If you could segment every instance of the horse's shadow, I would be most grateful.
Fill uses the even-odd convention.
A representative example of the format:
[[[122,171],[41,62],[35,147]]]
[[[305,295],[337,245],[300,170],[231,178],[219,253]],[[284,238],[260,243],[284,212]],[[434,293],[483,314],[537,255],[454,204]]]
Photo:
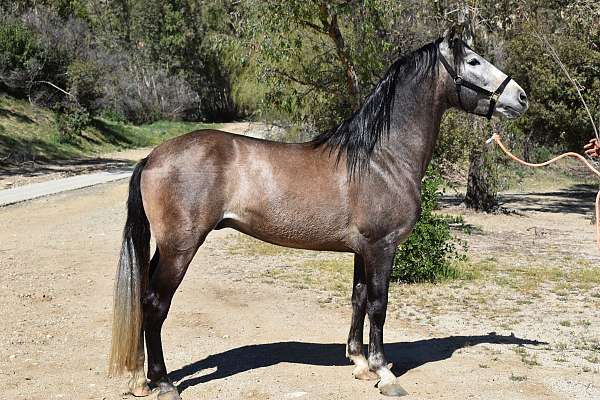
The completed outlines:
[[[180,393],[189,387],[216,379],[227,377],[253,369],[271,366],[282,362],[324,366],[340,366],[351,365],[345,357],[345,345],[341,344],[308,343],[300,342],[278,342],[272,343],[243,346],[210,356],[204,359],[185,366],[168,374],[171,379],[179,382],[178,388]],[[473,345],[486,343],[494,344],[539,345],[547,343],[515,337],[498,335],[492,332],[486,335],[472,336],[454,336],[409,342],[388,343],[385,347],[388,359],[394,362],[394,371],[397,375],[401,375],[412,369],[428,363],[450,358],[456,350]],[[201,371],[216,368],[216,370],[201,376],[193,376]]]

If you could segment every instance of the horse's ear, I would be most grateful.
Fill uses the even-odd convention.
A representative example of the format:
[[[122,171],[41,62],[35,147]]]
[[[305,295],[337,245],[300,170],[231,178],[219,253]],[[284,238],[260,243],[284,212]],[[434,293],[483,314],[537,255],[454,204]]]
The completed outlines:
[[[456,26],[453,26],[449,28],[444,32],[444,42],[445,40],[450,48],[452,45],[452,43],[456,36]]]
[[[444,41],[447,41],[448,47],[452,48],[453,44],[456,39],[461,40],[468,46],[472,48],[473,46],[474,38],[473,31],[471,27],[468,23],[459,23],[461,24],[454,25],[445,31],[444,36]]]
[[[471,48],[473,48],[474,43],[474,39],[473,30],[472,30],[470,25],[469,24],[465,24],[464,23],[461,37],[464,43]]]

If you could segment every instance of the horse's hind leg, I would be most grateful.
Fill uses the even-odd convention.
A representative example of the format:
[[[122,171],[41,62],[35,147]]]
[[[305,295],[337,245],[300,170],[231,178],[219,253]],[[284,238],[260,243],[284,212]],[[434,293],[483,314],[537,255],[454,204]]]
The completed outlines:
[[[352,295],[352,308],[353,308],[351,325],[346,350],[346,356],[356,365],[353,371],[353,375],[356,379],[367,380],[375,380],[379,378],[377,374],[369,369],[368,362],[363,352],[363,339],[364,321],[366,313],[367,299],[367,291],[365,273],[365,266],[362,257],[355,253],[354,262],[354,277]]]
[[[140,342],[138,346],[137,366],[135,370],[131,371],[132,375],[128,383],[129,390],[132,395],[136,397],[142,397],[150,395],[151,393],[146,377],[144,369],[145,357],[144,343],[143,332],[140,335]]]
[[[206,235],[206,233],[190,247],[179,248],[171,244],[162,246],[160,242],[156,244],[160,250],[160,259],[150,279],[149,286],[143,299],[144,305],[144,329],[148,353],[148,378],[157,385],[160,391],[158,395],[158,400],[181,400],[177,389],[167,377],[167,372],[164,360],[161,338],[161,328],[167,316],[174,293],[181,282],[193,257]],[[177,242],[181,245],[191,242],[187,240]]]

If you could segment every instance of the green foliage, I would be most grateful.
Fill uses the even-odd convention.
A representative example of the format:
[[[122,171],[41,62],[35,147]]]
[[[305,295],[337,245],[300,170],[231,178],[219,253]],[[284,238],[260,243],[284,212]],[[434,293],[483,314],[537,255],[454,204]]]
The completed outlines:
[[[102,71],[99,65],[91,61],[81,60],[75,60],[69,65],[67,70],[69,90],[77,99],[80,105],[89,111],[93,111],[96,107],[96,102],[102,95],[102,89],[100,85],[100,80],[102,75]]]
[[[62,107],[57,111],[55,113],[55,121],[57,129],[59,133],[59,141],[68,143],[76,141],[81,135],[85,128],[90,125],[91,119],[87,110],[75,104],[69,104]]]
[[[251,73],[242,74],[233,84],[245,88],[239,91],[244,94],[249,81],[257,82],[264,88],[258,91],[261,95],[257,107],[261,114],[285,115],[294,122],[313,125],[322,130],[349,116],[355,108],[356,101],[348,83],[348,71],[350,66],[356,75],[360,100],[370,92],[383,74],[385,70],[399,54],[424,43],[429,37],[426,26],[408,23],[419,11],[419,5],[414,2],[400,2],[389,0],[376,0],[361,3],[359,11],[352,2],[333,2],[296,0],[281,2],[268,2],[257,0],[242,2],[241,10],[242,20],[239,29],[244,44],[240,49],[238,37],[233,38],[233,45],[242,52],[243,68]],[[334,40],[330,25],[335,22],[339,28],[341,36],[339,41]]]
[[[87,126],[80,136],[69,142],[63,141],[56,125],[56,116],[54,112],[37,106],[25,99],[21,100],[0,94],[0,114],[9,114],[17,117],[0,117],[0,165],[15,163],[19,166],[26,161],[46,162],[56,160],[64,160],[84,157],[96,154],[114,152],[130,148],[155,146],[170,138],[195,130],[208,128],[219,129],[220,125],[184,122],[160,121],[152,124],[137,126],[124,122],[115,122],[100,118],[94,118],[88,127]]]
[[[5,91],[49,108],[67,100],[63,93],[40,81],[46,81],[75,94],[80,104],[90,112],[143,122],[159,118],[227,120],[247,114],[310,126],[312,131],[327,129],[353,113],[357,98],[365,99],[393,60],[438,37],[454,20],[464,1],[394,0],[371,0],[362,2],[310,0],[269,1],[259,0],[163,0],[116,0],[97,2],[86,0],[18,0],[0,3],[0,85]],[[476,50],[515,77],[528,93],[532,107],[521,120],[503,125],[515,143],[525,142],[523,155],[530,160],[537,145],[578,150],[591,135],[592,129],[575,90],[534,34],[537,30],[547,36],[578,83],[597,120],[600,107],[600,2],[593,0],[508,0],[503,2],[483,0],[471,4],[472,15],[476,15]],[[471,120],[462,113],[444,119],[441,150],[436,152],[436,159],[447,164],[467,163],[476,136],[470,129]],[[348,66],[353,67],[359,91],[357,96],[348,89]],[[329,27],[334,21],[339,29],[340,41],[335,40]]]
[[[512,125],[527,139],[538,145],[553,145],[560,142],[566,149],[579,151],[582,145],[591,137],[593,130],[589,119],[573,85],[563,73],[555,61],[549,56],[548,51],[539,41],[525,34],[510,41],[508,51],[511,61],[511,71],[516,81],[524,87],[530,99],[530,110]],[[591,49],[586,43],[576,37],[561,35],[550,35],[551,42],[572,76],[581,88],[583,97],[592,110],[600,110],[600,51]]]
[[[396,252],[392,274],[392,278],[399,281],[411,283],[422,282],[437,282],[447,279],[457,278],[460,272],[455,268],[454,263],[465,259],[464,244],[454,238],[450,228],[451,219],[445,216],[438,215],[433,212],[437,205],[440,187],[443,181],[439,173],[430,167],[422,184],[421,191],[422,213],[413,231],[407,240],[401,244]]]
[[[17,70],[26,68],[29,63],[40,55],[41,50],[35,34],[21,23],[16,21],[10,21],[0,24],[0,71],[6,73]]]

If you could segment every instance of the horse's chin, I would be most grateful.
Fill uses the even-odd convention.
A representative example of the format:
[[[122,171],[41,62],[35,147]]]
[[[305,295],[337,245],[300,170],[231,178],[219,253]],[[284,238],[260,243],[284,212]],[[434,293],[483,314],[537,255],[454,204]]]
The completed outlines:
[[[495,115],[496,114],[504,118],[506,118],[512,120],[516,119],[520,117],[526,112],[528,107],[520,107],[520,109],[517,109],[513,107],[505,105],[501,106],[497,106]]]

